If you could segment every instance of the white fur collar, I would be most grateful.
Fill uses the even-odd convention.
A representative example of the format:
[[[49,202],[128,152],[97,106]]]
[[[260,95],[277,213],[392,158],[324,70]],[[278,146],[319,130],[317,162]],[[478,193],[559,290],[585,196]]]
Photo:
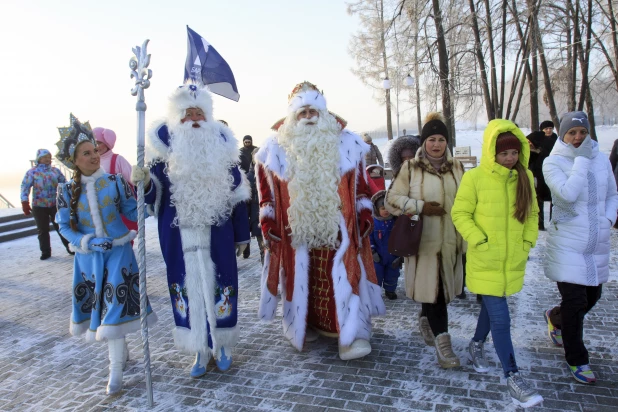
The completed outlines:
[[[106,174],[101,167],[95,172],[89,176],[82,175],[81,178],[81,184],[84,184],[93,183],[104,175]]]
[[[171,136],[171,131],[167,124],[166,120],[159,119],[153,123],[146,136],[146,163],[150,162],[154,160],[159,159],[165,162],[168,160],[170,148],[169,145],[169,140]],[[217,122],[220,133],[224,136],[227,146],[232,150],[238,150],[238,143],[236,138],[231,129],[221,123]]]
[[[344,128],[339,136],[340,138],[339,150],[340,154],[339,169],[341,176],[358,167],[360,163],[365,170],[365,154],[370,150],[370,146],[362,140],[360,136]],[[256,160],[270,170],[281,179],[288,180],[287,171],[288,166],[286,153],[283,147],[278,144],[278,134],[268,137],[267,139],[256,155]]]

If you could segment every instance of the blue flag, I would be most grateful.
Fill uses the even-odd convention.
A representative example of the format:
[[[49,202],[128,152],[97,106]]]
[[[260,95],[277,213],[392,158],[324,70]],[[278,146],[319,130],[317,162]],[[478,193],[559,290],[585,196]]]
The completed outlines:
[[[238,101],[240,97],[233,74],[228,64],[218,52],[202,37],[187,26],[188,36],[188,49],[184,75],[185,81],[189,79],[200,81],[204,84],[209,86],[210,91],[217,94],[232,100]]]

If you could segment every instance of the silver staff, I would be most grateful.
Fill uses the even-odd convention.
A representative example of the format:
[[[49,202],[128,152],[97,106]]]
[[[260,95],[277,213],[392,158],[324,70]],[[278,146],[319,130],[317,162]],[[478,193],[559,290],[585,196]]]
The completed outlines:
[[[138,237],[138,256],[140,299],[140,316],[147,394],[149,407],[153,408],[153,395],[149,345],[148,340],[147,309],[146,265],[145,242],[145,220],[144,197],[144,180],[137,182]],[[132,49],[135,56],[130,59],[131,78],[135,78],[135,85],[131,91],[132,96],[137,96],[136,108],[138,121],[137,136],[137,164],[140,168],[144,167],[145,137],[145,112],[147,107],[144,101],[144,90],[150,86],[151,70],[147,68],[150,62],[150,56],[146,51],[148,39],[143,42],[141,47],[137,46]]]

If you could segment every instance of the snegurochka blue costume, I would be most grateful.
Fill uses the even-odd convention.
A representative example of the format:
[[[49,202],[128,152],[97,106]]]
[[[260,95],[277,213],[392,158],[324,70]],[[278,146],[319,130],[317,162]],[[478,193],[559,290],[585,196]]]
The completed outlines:
[[[76,171],[73,180],[58,186],[57,206],[58,210],[56,217],[61,233],[70,243],[70,249],[76,252],[74,261],[70,331],[72,335],[85,335],[88,341],[107,340],[109,345],[110,375],[107,390],[108,394],[116,394],[122,389],[122,371],[128,355],[125,340],[125,335],[140,330],[139,279],[138,265],[130,242],[137,234],[133,231],[129,231],[122,221],[121,214],[132,220],[137,220],[137,205],[129,184],[121,176],[104,173],[100,167],[100,160],[89,124],[82,124],[71,114],[71,127],[59,128],[61,136],[57,158]],[[148,305],[148,325],[156,323],[156,316]]]
[[[247,178],[239,168],[238,143],[231,130],[212,117],[212,100],[209,90],[200,84],[187,83],[172,94],[167,119],[152,128],[147,139],[147,156],[150,161],[150,168],[141,169],[142,176],[131,176],[134,181],[144,179],[145,200],[152,208],[151,214],[157,216],[160,245],[167,269],[167,277],[175,324],[173,335],[176,348],[197,355],[190,374],[194,379],[205,374],[207,365],[213,355],[218,368],[223,371],[230,368],[232,361],[232,349],[240,336],[237,321],[238,299],[238,276],[236,256],[246,248],[250,238],[246,201],[250,198],[250,188]],[[134,174],[141,170],[134,167]]]

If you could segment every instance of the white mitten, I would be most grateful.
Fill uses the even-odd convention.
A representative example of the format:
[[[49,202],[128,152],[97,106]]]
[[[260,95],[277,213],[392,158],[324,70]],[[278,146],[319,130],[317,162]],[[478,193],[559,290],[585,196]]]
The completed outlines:
[[[139,181],[144,181],[144,188],[149,187],[151,179],[150,172],[149,168],[145,167],[140,168],[138,165],[132,165],[131,179],[132,183],[136,186]]]

